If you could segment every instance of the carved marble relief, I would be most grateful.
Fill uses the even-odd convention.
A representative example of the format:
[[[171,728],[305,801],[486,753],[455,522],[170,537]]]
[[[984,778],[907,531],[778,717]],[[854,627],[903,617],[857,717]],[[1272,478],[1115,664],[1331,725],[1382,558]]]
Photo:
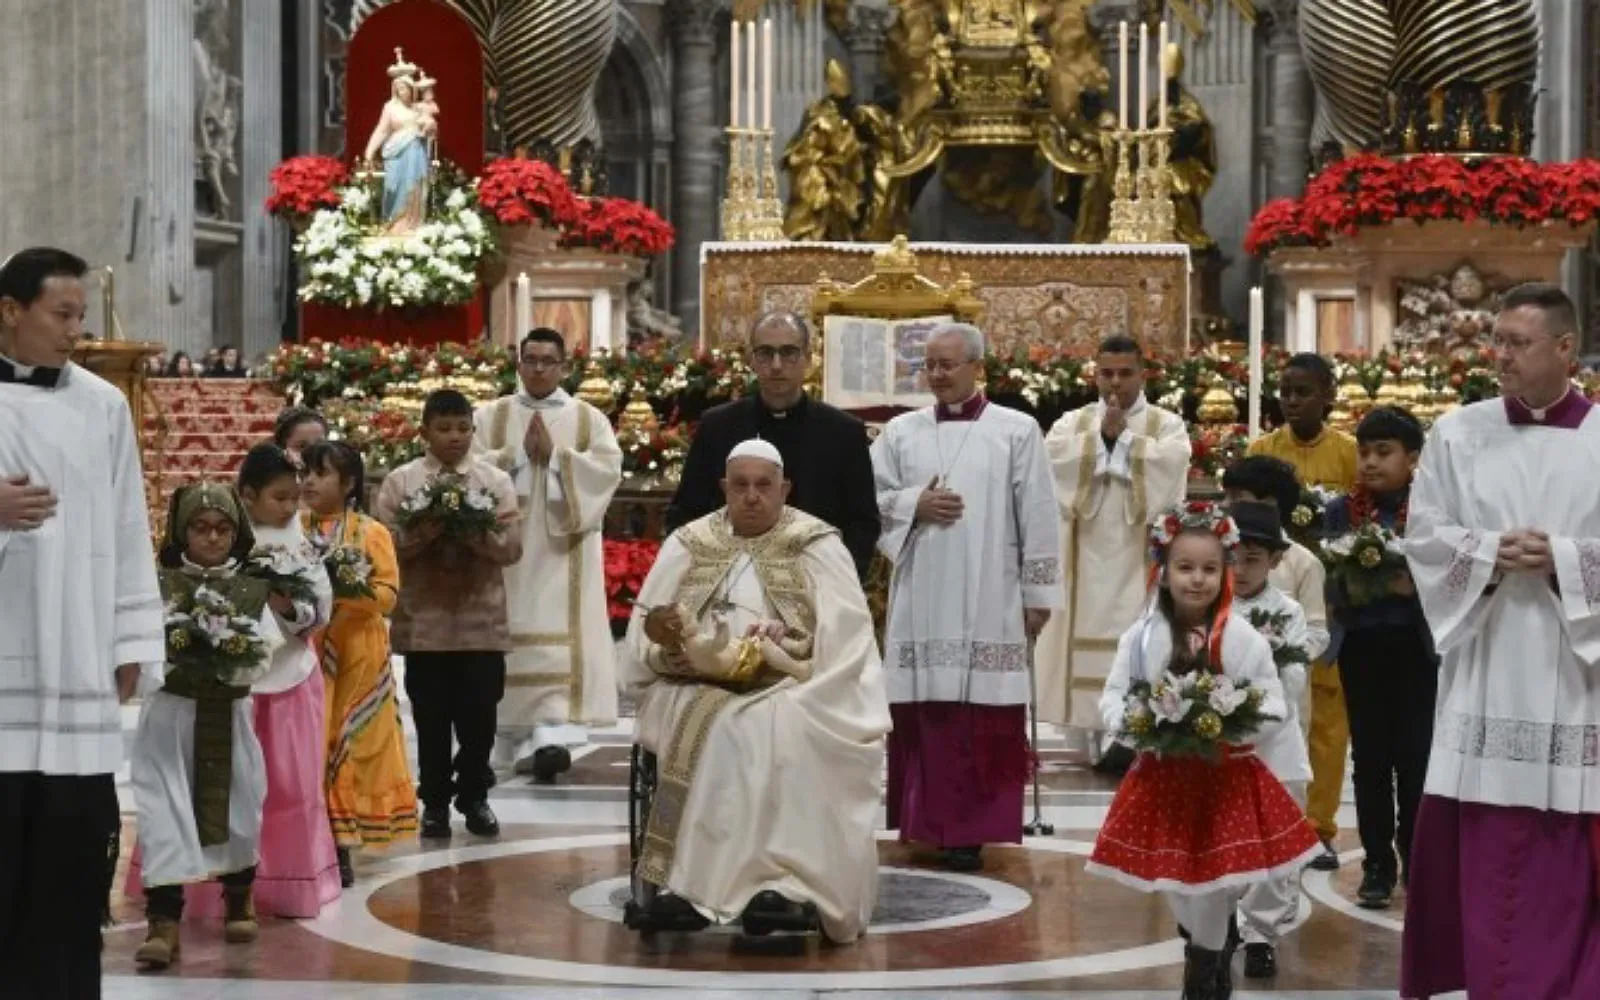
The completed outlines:
[[[236,64],[232,41],[234,18],[232,0],[193,0],[195,37],[192,41],[195,96],[195,159],[194,166],[197,214],[216,219],[235,220],[234,194],[238,173],[239,122],[242,110],[242,81],[234,71]]]

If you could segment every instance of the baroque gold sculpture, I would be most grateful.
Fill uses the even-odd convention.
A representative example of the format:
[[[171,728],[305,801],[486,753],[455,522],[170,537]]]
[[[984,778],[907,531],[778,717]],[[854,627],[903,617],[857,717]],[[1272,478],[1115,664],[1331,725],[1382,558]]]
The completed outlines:
[[[1075,227],[1079,237],[1105,236],[1110,166],[1116,162],[1108,138],[1109,77],[1086,16],[1092,0],[895,0],[897,16],[887,35],[885,65],[899,100],[894,112],[873,105],[852,103],[842,69],[829,68],[828,96],[812,105],[783,159],[791,177],[791,198],[783,227],[792,239],[884,239],[907,231],[912,190],[927,170],[942,166],[947,190],[981,212],[1009,215],[1025,228],[1048,232],[1049,218],[1038,188],[1040,157],[1060,174],[1054,185],[1056,205],[1088,208]],[[845,125],[852,125],[856,142],[841,136]]]
[[[1214,249],[1217,243],[1204,229],[1202,207],[1204,198],[1214,182],[1218,168],[1218,161],[1213,127],[1200,102],[1181,82],[1184,63],[1181,47],[1171,43],[1162,55],[1170,106],[1168,124],[1172,134],[1172,148],[1168,169],[1174,217],[1174,238],[1199,251]]]

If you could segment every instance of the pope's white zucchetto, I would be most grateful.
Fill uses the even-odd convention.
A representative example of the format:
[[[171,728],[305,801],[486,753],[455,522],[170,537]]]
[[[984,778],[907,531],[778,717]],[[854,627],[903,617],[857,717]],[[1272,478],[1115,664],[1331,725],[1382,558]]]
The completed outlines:
[[[731,450],[728,456],[727,463],[731,464],[735,459],[744,458],[755,458],[767,461],[782,469],[784,465],[782,457],[777,448],[769,442],[760,438],[752,438],[737,445]]]

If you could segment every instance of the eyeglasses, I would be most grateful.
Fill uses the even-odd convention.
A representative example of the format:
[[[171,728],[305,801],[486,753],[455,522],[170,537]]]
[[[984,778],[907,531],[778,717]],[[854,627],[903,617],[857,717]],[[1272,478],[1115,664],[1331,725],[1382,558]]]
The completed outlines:
[[[791,345],[786,345],[780,348],[764,345],[752,349],[751,354],[755,361],[761,364],[770,364],[777,360],[787,365],[797,363],[806,355],[802,347]]]
[[[924,361],[924,370],[930,373],[952,373],[973,363],[969,361],[948,361],[941,359]]]
[[[536,358],[524,358],[519,362],[522,366],[535,371],[542,371],[560,368],[565,362],[560,359]]]
[[[201,524],[191,523],[187,529],[188,533],[216,538],[222,538],[234,534],[235,528],[230,524]]]

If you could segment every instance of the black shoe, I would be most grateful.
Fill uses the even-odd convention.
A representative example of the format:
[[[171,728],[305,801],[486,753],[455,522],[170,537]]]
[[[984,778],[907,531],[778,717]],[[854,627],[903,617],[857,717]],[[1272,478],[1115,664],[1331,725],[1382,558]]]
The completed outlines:
[[[450,813],[448,807],[435,807],[429,806],[424,809],[421,825],[420,836],[424,839],[450,839],[452,835]]]
[[[497,837],[500,832],[500,825],[486,799],[470,805],[458,804],[457,808],[464,815],[466,828],[471,834],[481,837]]]
[[[1245,944],[1244,977],[1251,979],[1263,979],[1275,977],[1277,971],[1275,950],[1273,946],[1265,943]]]
[[[1221,970],[1223,963],[1223,953],[1203,949],[1190,944],[1185,949],[1183,1000],[1228,1000],[1231,996],[1231,986],[1224,986],[1221,980]]]
[[[1238,928],[1237,917],[1233,915],[1230,919],[1227,939],[1223,950],[1220,954],[1217,973],[1218,997],[1231,997],[1233,989],[1233,979],[1232,964],[1235,953],[1243,941]]]
[[[336,852],[342,888],[351,888],[355,883],[355,876],[349,848],[339,847]]]
[[[710,927],[710,921],[687,901],[677,896],[666,893],[659,893],[651,900],[640,930],[693,933]]]
[[[1329,842],[1325,840],[1323,844],[1323,852],[1308,863],[1307,867],[1319,871],[1333,872],[1338,871],[1341,866],[1339,858]]]
[[[1126,774],[1136,759],[1136,753],[1126,745],[1119,742],[1112,744],[1092,766],[1092,770],[1103,775],[1120,777]]]
[[[570,770],[572,765],[572,759],[569,750],[562,746],[546,746],[540,748],[534,753],[531,772],[535,782],[543,784],[553,783],[558,776]]]
[[[954,872],[973,872],[982,870],[983,864],[981,852],[982,847],[971,847],[949,848],[944,851],[942,860],[945,868]]]
[[[1365,873],[1357,893],[1359,907],[1367,909],[1379,910],[1388,908],[1391,904],[1395,883],[1394,876],[1375,869],[1369,869]]]
[[[749,936],[760,937],[776,932],[808,933],[816,925],[816,915],[814,907],[793,901],[772,890],[764,890],[756,895],[745,908],[741,920],[744,933]]]

